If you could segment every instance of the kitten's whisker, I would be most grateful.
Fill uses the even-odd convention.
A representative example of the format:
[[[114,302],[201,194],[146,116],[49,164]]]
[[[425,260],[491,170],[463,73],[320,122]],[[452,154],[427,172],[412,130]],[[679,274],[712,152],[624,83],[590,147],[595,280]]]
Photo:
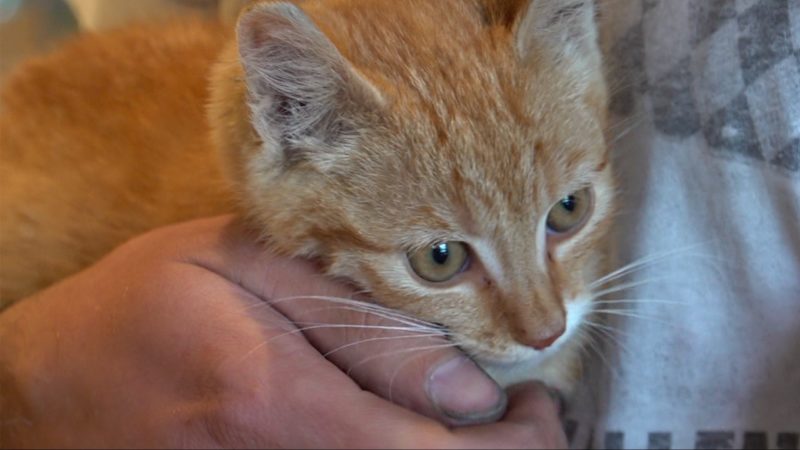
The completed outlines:
[[[316,329],[333,328],[351,328],[360,329],[383,330],[399,332],[409,332],[419,333],[420,331],[429,332],[429,330],[421,330],[416,328],[383,326],[373,325],[339,324],[328,324],[312,323],[309,325],[294,329],[278,334],[267,339],[246,353],[240,358],[239,362],[243,361],[252,354],[258,350],[269,344],[273,341],[280,338]],[[295,323],[295,325],[303,325],[303,323]]]
[[[635,89],[637,83],[629,78],[632,77],[620,77],[618,76],[611,81],[612,76],[608,74],[609,82],[609,99],[626,89]],[[624,123],[630,121],[631,119],[638,118],[645,114],[640,113],[632,114],[627,117],[618,119],[613,125],[607,126],[608,129],[612,128],[619,127],[619,123]]]
[[[626,276],[629,274],[643,269],[652,263],[648,261],[638,260],[622,266],[618,269],[603,276],[588,284],[589,289],[593,289],[604,285]]]
[[[427,329],[433,331],[438,331],[443,329],[436,325],[422,321],[410,321],[406,316],[400,315],[392,315],[385,311],[379,311],[365,310],[358,307],[346,306],[329,306],[302,311],[307,314],[327,310],[343,310],[366,313],[372,315],[391,321],[396,322],[410,326],[418,327],[421,329]]]
[[[357,304],[372,307],[379,307],[378,305],[346,297],[327,296],[321,295],[300,295],[296,296],[289,296],[272,299],[268,301],[269,304],[274,305],[288,301],[313,300],[347,304]]]
[[[605,336],[606,339],[609,339],[627,355],[631,355],[631,353],[627,347],[623,344],[621,339],[613,333],[621,333],[621,330],[618,330],[612,327],[601,324],[596,323],[589,321],[585,321],[589,328],[598,332]]]
[[[622,128],[627,128],[630,124],[635,123],[639,124],[648,118],[645,114],[638,113],[630,116],[619,120],[612,124],[607,126],[606,129],[609,132],[615,132]],[[620,89],[627,89],[633,86],[630,84],[621,84]],[[611,92],[612,95],[617,92]]]
[[[240,364],[253,354],[262,348],[268,345],[272,339],[267,339],[255,346],[247,352],[234,362],[232,364],[236,365]]]
[[[590,330],[582,327],[579,331],[581,336],[585,337],[585,341],[589,349],[595,352],[608,369],[612,374],[615,378],[620,378],[619,373],[603,354],[596,344],[595,337],[588,331]]]
[[[601,277],[588,285],[592,288],[598,287],[637,271],[641,270],[661,260],[666,259],[665,255],[660,257],[644,257],[627,264],[612,272]]]
[[[589,329],[589,333],[595,332],[594,336],[596,336],[598,346],[601,350],[605,350],[605,356],[598,351],[598,354],[606,361],[606,365],[611,367],[613,375],[617,378],[622,378],[616,366],[611,364],[605,357],[612,358],[614,355],[618,361],[619,357],[614,354],[610,355],[608,353],[610,335],[606,333],[601,333],[599,329]],[[613,344],[618,346],[619,350],[629,355],[631,353],[623,346],[620,343],[615,337],[613,340]]]
[[[432,350],[457,347],[457,344],[453,343],[447,343],[445,344],[438,344],[432,345],[386,352],[368,357],[349,367],[346,373],[349,376],[355,368],[377,358],[386,357],[394,355],[427,350]]]
[[[585,324],[592,328],[600,328],[612,332],[624,335],[625,336],[629,336],[629,333],[624,332],[624,331],[605,324],[596,322],[589,320],[584,320]]]
[[[655,278],[651,278],[640,280],[633,281],[611,286],[611,287],[592,293],[592,298],[599,298],[605,295],[616,292],[646,284],[665,280],[668,278],[662,277],[657,277]]]
[[[302,327],[284,331],[267,339],[255,346],[240,357],[234,364],[238,364],[244,361],[250,356],[273,341],[280,338],[312,330],[329,328],[338,329],[351,328],[358,329],[381,330],[403,333],[416,333],[413,335],[369,338],[364,340],[346,345],[347,346],[363,343],[368,340],[389,339],[395,339],[417,337],[447,337],[451,334],[441,329],[428,329],[415,326],[411,327],[389,326],[354,324],[334,324],[307,322],[294,322],[292,323],[282,323],[285,325],[299,325]],[[457,344],[448,344],[444,346],[454,346]],[[332,351],[325,354],[334,353]]]
[[[435,325],[423,320],[403,313],[399,311],[368,302],[339,297],[313,295],[309,296],[299,296],[285,297],[270,301],[270,305],[286,301],[297,300],[312,300],[325,301],[333,303],[342,304],[356,308],[360,311],[379,313],[394,317],[401,318],[406,321],[416,323],[427,326],[435,327]]]
[[[592,312],[601,314],[626,317],[639,319],[661,324],[666,326],[682,328],[679,325],[665,321],[659,319],[659,318],[633,313],[628,311],[614,310],[607,310],[599,309]]]
[[[410,327],[383,325],[353,324],[321,323],[317,322],[293,322],[297,325],[301,325],[303,326],[287,333],[296,333],[325,328],[332,329],[346,328],[349,329],[364,329],[389,331],[412,332],[425,332],[429,333],[435,330],[416,327]],[[443,331],[440,335],[446,335]],[[278,337],[277,335],[272,338]]]
[[[432,333],[425,334],[418,334],[398,336],[387,336],[370,338],[364,339],[346,344],[342,345],[323,354],[323,356],[328,357],[334,353],[338,352],[347,348],[371,342],[389,340],[411,339],[418,338],[436,337],[440,337],[443,335]]]
[[[285,301],[300,300],[315,300],[337,302],[355,302],[364,303],[368,305],[372,305],[365,302],[361,302],[349,298],[328,296],[310,295],[305,296],[291,296],[274,299],[267,299],[257,304],[247,306],[240,311],[244,312],[255,308],[267,306],[272,306]]]
[[[625,127],[622,131],[618,133],[609,141],[608,145],[612,146],[640,125],[645,122],[645,118],[646,117],[642,116],[629,125]]]
[[[605,349],[605,341],[607,338],[607,336],[599,334],[598,330],[591,327],[587,327],[583,330],[586,336],[590,337],[592,343],[597,344],[601,346],[601,348]]]
[[[396,321],[423,332],[437,333],[446,337],[458,337],[460,335],[438,325],[406,314],[400,311],[388,308],[377,304],[344,298],[325,296],[297,296],[293,297],[285,297],[278,300],[298,300],[305,299],[327,301],[347,305],[339,307],[344,309],[351,308],[355,311],[369,313],[390,320]]]
[[[396,332],[415,333],[430,333],[431,330],[422,329],[410,327],[386,326],[372,325],[344,324],[330,324],[307,322],[299,322],[294,325],[301,325],[301,327],[284,332],[271,337],[263,343],[268,344],[272,341],[284,337],[296,334],[301,334],[311,330],[324,329],[357,329],[380,330]],[[440,336],[446,336],[443,332]]]
[[[640,299],[618,299],[602,300],[598,300],[591,302],[595,305],[622,304],[631,304],[635,305],[640,304],[669,304],[680,305],[685,306],[690,304],[689,302],[681,301],[676,301],[656,299],[652,299],[642,298]]]
[[[597,308],[592,310],[593,313],[620,312],[628,314],[636,314],[633,309],[627,307],[627,306],[623,305],[622,307],[617,308],[613,307],[601,308]],[[658,314],[653,313],[651,314],[655,317]],[[645,314],[640,314],[643,316]]]
[[[687,253],[688,251],[705,244],[701,242],[674,249],[669,250],[648,255],[633,261],[601,277],[589,284],[589,288],[593,288],[598,287],[611,281],[624,276],[632,272],[640,270],[646,267],[674,256]]]
[[[440,329],[440,327],[429,322],[410,316],[398,311],[375,304],[362,301],[339,297],[323,296],[318,296],[300,296],[286,297],[274,300],[269,303],[274,304],[285,301],[300,300],[315,300],[347,305],[347,307],[341,307],[346,310],[348,306],[353,311],[368,313],[384,318],[388,320],[392,320],[412,326],[419,326],[433,330]],[[303,311],[306,313],[316,311],[319,309]]]
[[[267,301],[257,301],[256,303],[245,306],[235,311],[239,314],[244,314],[250,311],[271,306]]]
[[[438,349],[430,349],[426,351],[424,351],[420,354],[416,355],[410,355],[403,363],[398,366],[390,378],[388,389],[388,393],[390,402],[394,402],[393,399],[393,385],[396,378],[402,369],[404,367],[414,360],[422,357]]]

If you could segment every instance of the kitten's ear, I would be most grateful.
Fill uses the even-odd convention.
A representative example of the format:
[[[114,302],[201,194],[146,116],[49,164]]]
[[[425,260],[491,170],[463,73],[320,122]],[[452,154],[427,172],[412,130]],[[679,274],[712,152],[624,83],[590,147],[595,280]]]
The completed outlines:
[[[595,70],[599,71],[601,58],[598,43],[594,4],[593,0],[530,0],[517,22],[514,32],[515,47],[519,57],[523,60],[529,60],[538,56],[545,55],[556,58],[556,62],[569,65],[568,69],[578,72],[578,76],[583,72]]]
[[[359,122],[366,112],[382,103],[378,91],[359,75],[339,52],[333,44],[297,6],[287,3],[268,3],[254,6],[242,15],[236,27],[240,58],[245,72],[249,101],[254,127],[269,148],[278,150],[283,160],[290,163],[305,160],[330,162],[332,157],[352,146],[364,124]]]

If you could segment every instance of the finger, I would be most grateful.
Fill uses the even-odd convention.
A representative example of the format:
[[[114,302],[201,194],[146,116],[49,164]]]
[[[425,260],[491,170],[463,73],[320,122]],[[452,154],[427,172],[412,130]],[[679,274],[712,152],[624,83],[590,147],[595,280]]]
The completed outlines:
[[[461,437],[480,447],[495,448],[505,447],[514,448],[567,448],[568,443],[559,418],[559,407],[544,385],[534,382],[512,386],[508,391],[509,399],[507,412],[500,422],[493,424],[455,430]]]
[[[560,421],[559,417],[560,409],[559,403],[544,384],[534,382],[530,382],[513,386],[508,389],[509,397],[509,409],[502,421],[510,423],[528,424],[532,422],[546,428],[554,427],[560,429]]]
[[[438,327],[364,301],[356,300],[357,290],[321,275],[313,264],[307,261],[277,257],[263,251],[243,229],[232,223],[219,241],[219,251],[202,256],[202,264],[248,289],[292,320],[318,350],[351,376],[363,387],[410,409],[453,425],[462,425],[495,421],[504,414],[506,401],[504,392],[476,365],[447,340],[446,333]]]

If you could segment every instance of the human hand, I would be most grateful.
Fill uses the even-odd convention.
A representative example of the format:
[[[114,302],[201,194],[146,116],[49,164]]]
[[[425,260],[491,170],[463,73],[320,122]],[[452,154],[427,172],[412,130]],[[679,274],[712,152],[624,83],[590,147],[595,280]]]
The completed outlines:
[[[0,446],[163,447],[541,447],[552,448],[566,445],[553,402],[541,386],[531,384],[510,389],[507,398],[481,371],[439,336],[404,331],[392,338],[384,328],[396,320],[335,303],[306,298],[312,295],[344,299],[353,297],[353,290],[319,275],[311,263],[279,257],[262,251],[244,230],[226,217],[197,221],[157,230],[130,241],[90,268],[0,313]],[[431,374],[448,364],[454,368],[448,376]],[[443,424],[480,424],[451,428]]]

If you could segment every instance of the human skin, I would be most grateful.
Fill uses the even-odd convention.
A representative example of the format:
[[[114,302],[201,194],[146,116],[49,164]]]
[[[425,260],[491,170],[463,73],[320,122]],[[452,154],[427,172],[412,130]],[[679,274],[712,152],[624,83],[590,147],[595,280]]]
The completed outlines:
[[[353,298],[354,289],[320,275],[311,262],[270,255],[231,217],[218,217],[163,228],[131,240],[88,269],[8,308],[0,317],[0,447],[473,447],[504,447],[555,448],[567,446],[556,405],[544,387],[535,383],[517,386],[504,393],[455,348],[439,337],[411,338],[362,325],[391,325],[388,319],[327,303],[296,298],[311,295]],[[301,326],[309,330],[286,333]],[[331,328],[320,324],[350,325]]]

